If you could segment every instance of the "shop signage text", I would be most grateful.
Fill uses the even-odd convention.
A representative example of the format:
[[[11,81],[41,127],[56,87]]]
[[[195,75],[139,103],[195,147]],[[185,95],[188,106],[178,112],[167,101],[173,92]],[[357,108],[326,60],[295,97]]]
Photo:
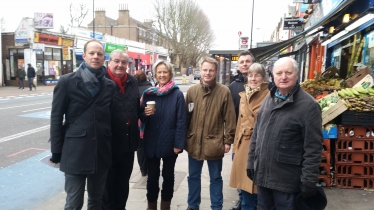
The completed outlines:
[[[70,47],[74,46],[74,40],[68,39],[63,39],[62,41],[62,45],[65,46],[72,46]]]
[[[53,28],[53,13],[34,13],[34,27],[37,28]]]
[[[238,61],[238,56],[231,56],[231,61]]]
[[[284,21],[283,30],[293,30],[302,29],[302,22],[298,19],[300,18],[284,18]]]
[[[24,20],[20,22],[19,26],[16,31],[15,34],[15,40],[16,44],[18,42],[23,43],[28,42],[29,34],[29,22],[26,20]]]
[[[34,43],[33,46],[33,51],[37,51],[42,52],[44,51],[44,44],[42,43]]]
[[[67,46],[63,46],[62,49],[63,56],[63,60],[71,60],[69,51],[69,47]]]
[[[52,35],[39,33],[35,33],[34,42],[49,44],[56,45],[62,45],[60,44],[62,40],[62,38],[61,37]]]
[[[110,43],[106,43],[105,46],[105,52],[107,53],[111,53],[113,51],[119,49],[117,50],[122,50],[122,51],[124,50],[124,46],[120,45],[118,45]]]

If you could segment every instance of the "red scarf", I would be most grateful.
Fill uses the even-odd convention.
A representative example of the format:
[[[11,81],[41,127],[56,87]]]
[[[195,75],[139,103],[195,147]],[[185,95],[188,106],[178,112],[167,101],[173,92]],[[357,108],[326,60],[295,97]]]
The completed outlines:
[[[126,93],[125,92],[125,87],[126,87],[125,85],[127,81],[127,78],[128,76],[126,72],[125,75],[121,78],[115,77],[109,68],[107,69],[109,70],[107,70],[110,77],[114,82],[115,80],[115,82],[120,89],[122,94]]]

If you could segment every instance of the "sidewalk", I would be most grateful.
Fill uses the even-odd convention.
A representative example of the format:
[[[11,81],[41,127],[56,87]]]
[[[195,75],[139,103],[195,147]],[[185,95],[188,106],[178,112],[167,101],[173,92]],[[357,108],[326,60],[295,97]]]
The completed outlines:
[[[176,174],[175,179],[174,196],[171,203],[171,210],[184,210],[188,207],[187,203],[188,187],[187,181],[188,171],[188,154],[184,151],[177,159],[175,170]],[[126,209],[129,210],[145,210],[147,207],[146,191],[145,187],[146,181],[146,177],[141,176],[139,167],[135,156],[133,172],[130,181],[130,191]],[[223,208],[226,210],[231,208],[235,204],[231,201],[239,199],[238,198],[236,189],[231,188],[228,186],[231,170],[232,161],[231,160],[231,151],[225,155],[223,161],[222,176],[224,185],[223,186],[224,201]],[[204,165],[201,177],[202,182],[201,203],[200,210],[210,210],[209,183],[209,174],[206,161]],[[38,208],[36,210],[52,210],[50,209],[62,210],[64,206],[66,196],[65,192],[62,192]],[[87,209],[87,194],[85,194],[86,201],[82,209]],[[160,195],[158,201],[160,203]]]
[[[14,86],[7,86],[1,87],[0,85],[0,97],[14,96],[16,97],[24,95],[37,94],[41,94],[52,93],[55,86],[47,86],[41,85],[43,86],[37,86],[35,91],[34,87],[30,92],[28,87],[26,87],[23,89],[18,89],[18,87]]]

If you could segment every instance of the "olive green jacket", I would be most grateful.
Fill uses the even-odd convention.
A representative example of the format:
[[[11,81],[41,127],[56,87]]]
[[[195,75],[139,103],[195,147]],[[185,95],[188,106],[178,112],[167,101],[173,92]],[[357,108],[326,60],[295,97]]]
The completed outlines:
[[[236,115],[234,105],[231,94],[227,86],[217,83],[216,83],[209,87],[199,84],[193,86],[188,90],[186,98],[187,114],[187,139],[185,149],[189,154],[192,157],[198,160],[214,160],[223,158],[224,154],[224,145],[227,144],[231,145],[234,139],[236,123]]]
[[[25,70],[21,69],[19,69],[17,73],[18,74],[18,78],[21,79],[25,79],[26,74]]]

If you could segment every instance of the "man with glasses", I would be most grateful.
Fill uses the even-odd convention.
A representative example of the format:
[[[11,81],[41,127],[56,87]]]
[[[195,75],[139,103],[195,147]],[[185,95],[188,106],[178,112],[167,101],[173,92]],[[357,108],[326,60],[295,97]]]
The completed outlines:
[[[106,77],[114,81],[117,85],[117,90],[114,96],[113,102],[112,129],[113,136],[112,147],[112,166],[109,170],[104,193],[103,196],[102,209],[108,210],[119,209],[125,209],[129,193],[129,182],[133,167],[135,151],[137,150],[139,142],[138,119],[138,114],[140,106],[140,100],[138,88],[138,83],[137,79],[126,72],[128,65],[128,56],[123,50],[114,50],[110,55],[110,59],[108,63],[108,69]]]
[[[222,159],[225,153],[229,152],[232,143],[233,143],[235,132],[235,109],[229,89],[225,86],[216,82],[218,64],[216,60],[207,56],[201,64],[201,80],[200,84],[194,85],[188,90],[186,98],[187,112],[187,139],[185,148],[189,155],[189,166],[188,187],[189,191],[188,196],[188,210],[198,210],[201,202],[201,174],[204,160],[207,160],[210,178],[210,188],[211,210],[221,210],[223,202],[223,183],[221,174],[222,168]]]
[[[239,93],[245,91],[244,86],[247,82],[246,83],[246,78],[248,74],[248,70],[255,60],[253,55],[248,51],[244,51],[240,53],[237,64],[239,69],[237,73],[238,73],[237,78],[229,85],[229,89],[231,93],[233,100],[235,108],[236,116],[236,122],[238,118],[240,99]],[[230,210],[241,210],[241,206],[242,198],[241,191],[239,188],[238,191],[239,199],[235,204]],[[235,153],[235,147],[233,147],[233,150],[232,159],[234,159]]]

